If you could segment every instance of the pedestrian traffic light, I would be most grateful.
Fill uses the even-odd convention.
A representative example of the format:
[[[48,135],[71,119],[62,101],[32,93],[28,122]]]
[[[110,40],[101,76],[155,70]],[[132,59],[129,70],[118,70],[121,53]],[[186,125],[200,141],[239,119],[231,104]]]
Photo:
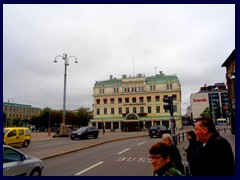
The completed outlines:
[[[167,105],[164,105],[164,109],[166,110],[170,110],[169,111],[172,117],[173,115],[173,101],[172,96],[167,97],[169,98],[163,98],[163,102],[168,103]]]

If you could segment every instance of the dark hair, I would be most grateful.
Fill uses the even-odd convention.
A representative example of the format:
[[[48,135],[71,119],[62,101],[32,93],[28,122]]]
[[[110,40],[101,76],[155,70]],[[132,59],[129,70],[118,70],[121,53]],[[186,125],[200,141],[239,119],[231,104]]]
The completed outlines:
[[[196,133],[195,135],[194,131],[190,130],[192,131],[189,131],[186,133],[194,139],[196,139]]]
[[[201,122],[201,126],[203,127],[207,127],[208,128],[208,132],[213,133],[217,133],[217,131],[214,123],[211,119],[207,118],[199,118],[195,121],[197,122]]]
[[[159,142],[155,144],[149,149],[149,154],[159,155],[159,154],[165,159],[169,154],[170,156],[170,147],[161,142]]]

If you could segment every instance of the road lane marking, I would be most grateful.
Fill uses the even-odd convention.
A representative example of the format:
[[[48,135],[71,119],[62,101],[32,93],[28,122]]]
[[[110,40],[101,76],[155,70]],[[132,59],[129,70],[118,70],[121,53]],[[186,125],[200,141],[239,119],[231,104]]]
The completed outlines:
[[[144,142],[142,142],[136,145],[141,145],[146,143],[146,141]]]
[[[128,148],[124,150],[116,154],[121,154],[129,150],[131,148]]]
[[[103,163],[103,161],[99,162],[81,171],[75,174],[75,176],[76,176],[80,175],[93,168]]]

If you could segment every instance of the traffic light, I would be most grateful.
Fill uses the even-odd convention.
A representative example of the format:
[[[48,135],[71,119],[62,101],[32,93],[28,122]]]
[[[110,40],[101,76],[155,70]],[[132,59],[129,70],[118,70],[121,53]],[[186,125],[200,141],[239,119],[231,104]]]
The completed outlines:
[[[167,105],[164,105],[164,109],[166,110],[170,110],[169,111],[172,117],[173,115],[173,101],[172,96],[167,97],[169,98],[163,98],[163,102],[168,103]]]

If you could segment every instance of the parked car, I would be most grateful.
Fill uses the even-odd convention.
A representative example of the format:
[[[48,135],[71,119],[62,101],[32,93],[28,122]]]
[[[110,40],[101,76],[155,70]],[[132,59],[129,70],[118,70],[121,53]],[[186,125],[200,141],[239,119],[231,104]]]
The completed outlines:
[[[84,139],[85,139],[89,137],[98,138],[99,132],[99,130],[95,127],[82,127],[77,130],[70,133],[70,137],[73,141],[75,138]]]
[[[44,168],[42,160],[38,159],[39,158],[32,157],[12,147],[7,145],[3,145],[3,176],[41,176],[43,168]]]
[[[167,129],[167,127],[163,125],[154,125],[156,126],[151,126],[149,129],[149,134],[150,138],[151,138],[155,137],[153,136],[162,137],[163,134],[167,133],[171,134],[171,130]]]
[[[4,128],[3,133],[3,144],[11,146],[19,146],[19,145],[27,148],[31,141],[31,138],[30,129],[25,127],[6,127],[8,128]]]

